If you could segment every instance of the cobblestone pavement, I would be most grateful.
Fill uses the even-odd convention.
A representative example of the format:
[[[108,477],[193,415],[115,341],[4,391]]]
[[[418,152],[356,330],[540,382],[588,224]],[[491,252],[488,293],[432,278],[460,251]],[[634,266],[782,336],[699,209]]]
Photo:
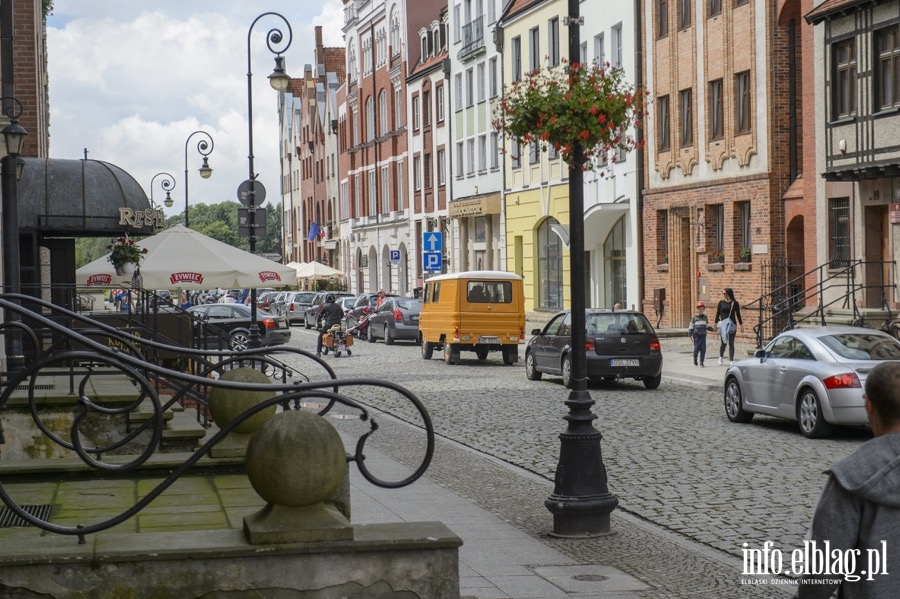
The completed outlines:
[[[759,549],[767,540],[786,553],[800,547],[825,479],[822,471],[870,437],[864,430],[838,429],[832,439],[810,441],[799,434],[794,423],[758,417],[749,426],[730,423],[723,412],[721,392],[665,382],[655,391],[647,391],[640,382],[605,383],[591,388],[610,490],[620,500],[612,526],[623,533],[602,540],[568,541],[548,537],[553,520],[542,504],[552,487],[568,393],[556,376],[528,382],[522,364],[504,366],[498,353],[481,363],[471,354],[462,353],[462,365],[449,366],[439,359],[423,360],[418,345],[357,342],[350,357],[324,356],[340,377],[380,377],[403,385],[418,395],[429,411],[438,436],[453,443],[441,443],[427,476],[480,504],[574,558],[613,565],[655,583],[658,590],[647,597],[758,597],[781,596],[772,586],[762,590],[740,585],[742,544]],[[379,447],[400,461],[415,463],[425,445],[407,427],[381,422]],[[414,424],[421,423],[408,403],[394,397],[357,397],[372,406]],[[315,334],[294,327],[292,345],[306,349],[315,348]],[[528,478],[476,456],[494,457],[537,475]],[[684,544],[708,549],[708,554],[684,550]],[[680,351],[680,340],[664,344],[668,351]],[[685,580],[699,581],[686,593]]]

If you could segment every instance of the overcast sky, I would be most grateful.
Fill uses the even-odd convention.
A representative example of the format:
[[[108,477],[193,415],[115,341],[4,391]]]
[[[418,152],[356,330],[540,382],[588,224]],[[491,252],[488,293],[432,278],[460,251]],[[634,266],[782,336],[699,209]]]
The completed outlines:
[[[236,200],[237,186],[248,177],[247,35],[254,18],[266,12],[277,12],[288,18],[294,38],[285,55],[288,75],[301,78],[304,64],[313,63],[314,25],[322,25],[325,46],[343,46],[341,27],[343,21],[341,0],[213,0],[95,0],[57,1],[47,24],[50,113],[50,157],[80,159],[88,149],[88,158],[110,162],[129,172],[151,197],[150,181],[156,173],[167,172],[175,176],[174,207],[165,210],[168,215],[184,212],[185,142],[190,134],[201,129],[211,134],[215,145],[208,161],[214,172],[209,180],[200,179],[198,170],[203,162],[196,145],[202,136],[194,135],[187,151],[189,204]],[[283,20],[267,15],[254,26],[250,46],[253,86],[254,166],[270,200],[278,202],[280,169],[278,154],[277,94],[267,83],[276,56],[266,46],[265,34],[274,27],[283,27]],[[157,204],[166,197],[158,177],[152,193]]]

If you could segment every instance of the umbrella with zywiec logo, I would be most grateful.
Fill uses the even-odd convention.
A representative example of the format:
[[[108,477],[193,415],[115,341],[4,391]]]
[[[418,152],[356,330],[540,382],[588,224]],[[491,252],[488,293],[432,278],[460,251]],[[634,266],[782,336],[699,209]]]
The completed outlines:
[[[172,288],[195,289],[225,288],[230,289],[293,286],[298,282],[296,270],[221,242],[178,224],[152,236],[139,241],[137,245],[148,250],[139,266],[144,289],[165,289]],[[131,283],[131,276],[117,276],[114,265],[104,256],[76,270],[76,285],[80,287],[116,287]]]

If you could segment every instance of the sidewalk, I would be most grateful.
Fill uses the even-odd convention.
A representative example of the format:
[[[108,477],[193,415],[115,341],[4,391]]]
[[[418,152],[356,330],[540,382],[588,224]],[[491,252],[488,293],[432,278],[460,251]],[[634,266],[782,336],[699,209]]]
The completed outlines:
[[[693,366],[693,343],[684,330],[658,330],[663,356],[663,382],[667,382],[712,390],[723,390],[725,372],[728,366],[728,353],[726,347],[724,365],[718,365],[718,358],[721,341],[719,335],[714,332],[708,333],[705,367]],[[756,349],[754,343],[737,341],[735,345],[735,361],[751,357]]]

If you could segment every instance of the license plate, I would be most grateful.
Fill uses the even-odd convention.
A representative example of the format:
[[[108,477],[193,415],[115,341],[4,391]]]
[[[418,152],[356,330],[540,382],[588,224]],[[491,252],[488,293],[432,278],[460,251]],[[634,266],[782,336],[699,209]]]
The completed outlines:
[[[640,364],[639,359],[610,359],[610,366],[615,367],[620,367],[639,366]]]
[[[499,337],[489,336],[483,336],[478,338],[478,343],[485,344],[500,344],[501,341]]]
[[[419,320],[419,315],[411,315],[410,319],[412,320],[410,321],[414,321],[414,322]]]

